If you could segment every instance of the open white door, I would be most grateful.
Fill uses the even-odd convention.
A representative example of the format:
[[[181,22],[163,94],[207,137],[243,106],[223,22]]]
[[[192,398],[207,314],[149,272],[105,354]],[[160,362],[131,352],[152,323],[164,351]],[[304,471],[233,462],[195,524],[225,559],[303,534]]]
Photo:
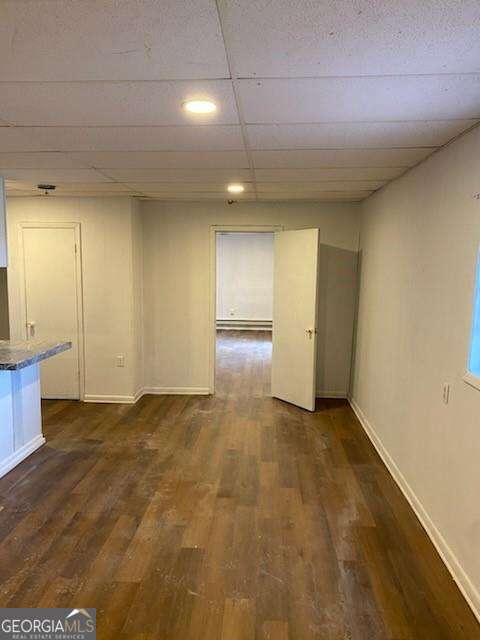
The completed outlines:
[[[315,410],[316,372],[316,336],[319,229],[306,229],[302,230],[275,232],[274,261],[273,339],[272,368],[272,392],[273,396],[311,411]]]

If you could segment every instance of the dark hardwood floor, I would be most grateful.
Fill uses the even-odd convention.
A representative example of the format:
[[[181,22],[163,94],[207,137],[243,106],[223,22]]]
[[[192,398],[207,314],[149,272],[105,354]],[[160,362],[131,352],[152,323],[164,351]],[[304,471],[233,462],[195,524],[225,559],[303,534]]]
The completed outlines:
[[[132,639],[279,640],[474,640],[480,638],[478,624],[418,522],[364,434],[348,405],[342,401],[319,401],[315,415],[268,397],[271,342],[267,333],[219,333],[217,396],[144,396],[135,406],[82,404],[68,401],[44,402],[46,445],[0,481],[0,606],[97,607],[98,638]]]

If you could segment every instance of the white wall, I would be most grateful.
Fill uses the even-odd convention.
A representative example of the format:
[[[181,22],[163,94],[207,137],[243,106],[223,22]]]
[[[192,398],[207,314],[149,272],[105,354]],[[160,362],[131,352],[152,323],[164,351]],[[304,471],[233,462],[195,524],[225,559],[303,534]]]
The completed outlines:
[[[129,198],[75,198],[37,197],[32,198],[9,198],[7,208],[11,258],[9,270],[12,338],[24,338],[24,324],[20,291],[18,225],[20,221],[77,221],[81,223],[85,331],[86,395],[89,400],[132,400],[141,389],[205,392],[209,386],[210,290],[210,227],[215,224],[246,225],[282,225],[286,228],[321,227],[320,278],[321,300],[319,330],[318,395],[346,395],[348,386],[359,224],[357,204],[270,203],[261,204],[247,203],[229,206],[225,203],[164,203],[157,201],[141,203]],[[116,367],[116,357],[125,354],[125,368]]]
[[[353,400],[400,482],[404,487],[468,596],[480,613],[480,392],[462,381],[468,356],[477,251],[480,241],[480,202],[473,197],[480,191],[480,130],[476,129],[365,201],[361,232],[361,282],[353,392]],[[450,402],[446,406],[442,400],[443,382],[451,384]]]
[[[272,320],[273,290],[273,233],[223,233],[217,233],[217,319],[252,320]]]
[[[133,303],[132,313],[133,319],[134,359],[134,395],[136,396],[141,393],[145,385],[144,372],[144,344],[143,340],[144,310],[143,283],[143,220],[140,201],[132,200],[132,269]]]
[[[139,347],[135,317],[140,300],[134,292],[134,277],[138,280],[138,258],[134,259],[133,227],[135,223],[137,238],[141,234],[136,221],[131,198],[95,198],[24,197],[7,199],[7,214],[9,249],[9,288],[11,339],[24,339],[24,320],[21,299],[21,286],[19,266],[19,223],[23,221],[69,221],[80,222],[82,246],[82,269],[85,339],[85,393],[88,400],[119,400],[132,398],[138,388],[140,372],[137,360]],[[120,354],[125,354],[125,368],[116,367],[116,356]],[[48,292],[45,292],[45,300],[48,305]]]
[[[0,340],[9,338],[9,324],[8,299],[7,268],[0,268]]]
[[[344,263],[344,277],[338,280],[338,286],[350,288],[355,282],[359,224],[357,204],[332,203],[240,203],[230,206],[225,203],[170,203],[151,201],[142,204],[144,228],[145,370],[147,386],[159,389],[206,391],[209,385],[210,297],[210,225],[283,225],[288,228],[320,227],[321,238],[320,273],[325,259],[330,258],[331,267],[325,270],[325,278],[333,278],[336,272],[332,265],[339,259]],[[321,396],[326,389],[331,395],[346,395],[350,364],[349,339],[351,341],[354,301],[344,306],[342,296],[333,295],[325,301],[329,317],[325,316],[318,344],[324,346],[324,352],[319,347],[319,356],[325,359],[318,365],[322,375],[318,377],[323,387],[318,390]],[[324,281],[323,288],[331,294],[335,284]],[[343,347],[337,351],[334,345],[342,340],[339,336],[345,336]],[[330,251],[324,251],[324,246],[330,247]]]
[[[4,183],[4,179],[0,176],[0,267],[7,267],[7,246],[6,223],[5,200]]]

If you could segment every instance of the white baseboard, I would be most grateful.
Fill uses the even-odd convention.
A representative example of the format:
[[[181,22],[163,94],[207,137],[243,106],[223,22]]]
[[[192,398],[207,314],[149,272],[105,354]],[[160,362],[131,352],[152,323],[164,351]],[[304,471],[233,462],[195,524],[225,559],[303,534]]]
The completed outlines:
[[[141,395],[130,396],[114,395],[101,395],[85,394],[84,398],[84,402],[91,403],[103,403],[126,404],[134,404],[138,400]]]
[[[142,397],[147,394],[154,395],[206,395],[210,394],[210,390],[208,388],[198,387],[144,387],[133,395],[126,396],[116,395],[100,395],[86,394],[83,402],[92,403],[127,404],[134,404]]]
[[[412,488],[407,481],[375,431],[353,398],[349,398],[349,402],[361,425],[395,481],[414,511],[454,580],[462,593],[477,619],[480,621],[480,594],[444,538],[432,520]]]
[[[45,443],[45,439],[43,435],[38,435],[27,443],[15,451],[8,457],[0,463],[0,477],[2,477],[35,451]]]
[[[209,395],[210,393],[209,388],[197,387],[145,387],[142,392],[142,395],[148,395],[146,394],[157,395]]]
[[[316,393],[316,398],[335,399],[347,399],[348,395],[346,391],[331,391],[317,390]]]

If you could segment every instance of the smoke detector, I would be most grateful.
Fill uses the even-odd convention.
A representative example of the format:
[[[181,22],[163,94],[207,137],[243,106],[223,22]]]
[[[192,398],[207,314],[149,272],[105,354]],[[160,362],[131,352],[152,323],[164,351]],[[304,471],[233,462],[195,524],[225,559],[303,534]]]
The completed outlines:
[[[40,190],[44,191],[44,195],[49,195],[50,190],[51,191],[53,191],[57,188],[56,187],[55,185],[47,184],[38,184],[37,186]]]

